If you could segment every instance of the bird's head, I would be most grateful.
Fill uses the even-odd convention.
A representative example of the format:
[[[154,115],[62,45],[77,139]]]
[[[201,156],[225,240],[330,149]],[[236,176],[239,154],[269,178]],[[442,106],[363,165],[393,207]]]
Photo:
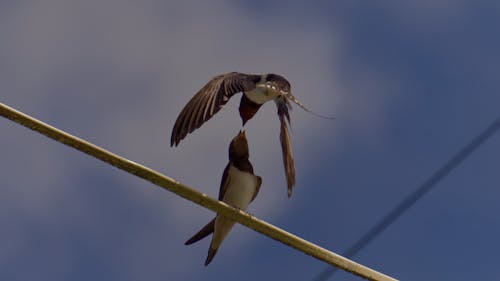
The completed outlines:
[[[248,143],[246,138],[245,131],[242,130],[233,138],[230,144],[229,149],[229,158],[232,159],[247,159],[249,158],[249,154]]]
[[[282,95],[288,95],[291,91],[291,87],[289,82],[282,76],[275,74],[270,73],[272,74],[267,74],[265,77],[264,85],[271,90],[272,90]]]

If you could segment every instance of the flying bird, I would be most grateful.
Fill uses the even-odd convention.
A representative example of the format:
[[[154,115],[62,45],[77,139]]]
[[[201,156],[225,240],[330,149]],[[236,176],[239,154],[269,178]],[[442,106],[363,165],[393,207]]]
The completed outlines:
[[[229,162],[224,170],[219,193],[219,200],[220,200],[234,207],[245,211],[248,206],[255,198],[259,191],[262,181],[261,177],[254,175],[252,165],[249,160],[248,144],[244,131],[240,131],[238,135],[231,141],[229,148]],[[221,244],[236,222],[217,214],[213,219],[191,238],[185,242],[185,245],[189,245],[198,241],[213,233],[212,240],[210,245],[205,263],[205,267],[211,262],[218,250]]]
[[[273,99],[277,106],[277,111],[281,125],[280,139],[286,178],[288,195],[290,197],[292,193],[292,189],[295,184],[295,178],[296,174],[294,161],[293,152],[289,130],[290,120],[289,110],[291,110],[290,100],[306,111],[323,118],[334,119],[330,117],[326,117],[313,112],[308,109],[292,95],[290,84],[284,77],[276,74],[266,74],[260,75],[231,72],[216,76],[203,87],[197,93],[186,105],[179,114],[174,126],[171,137],[171,146],[177,146],[182,139],[199,127],[219,111],[228,101],[232,96],[240,92],[243,93],[239,107],[239,113],[244,127],[248,120],[252,118],[263,104]]]

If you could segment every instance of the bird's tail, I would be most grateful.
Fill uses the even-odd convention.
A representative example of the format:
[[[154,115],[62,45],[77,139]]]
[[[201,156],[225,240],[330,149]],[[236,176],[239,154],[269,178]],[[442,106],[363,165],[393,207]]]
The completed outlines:
[[[212,260],[217,252],[218,248],[214,248],[210,247],[208,253],[207,258],[204,265],[207,266],[208,266],[208,265]]]
[[[215,218],[214,218],[198,232],[188,240],[185,243],[185,245],[189,245],[194,243],[206,237],[214,232]]]
[[[291,107],[289,100],[281,96],[276,102],[278,110],[278,115],[280,120],[281,126],[280,139],[282,150],[283,162],[285,170],[287,185],[287,189],[288,197],[291,197],[294,186],[296,182],[295,178],[296,174],[290,135],[288,127],[290,125],[290,116],[288,111]]]

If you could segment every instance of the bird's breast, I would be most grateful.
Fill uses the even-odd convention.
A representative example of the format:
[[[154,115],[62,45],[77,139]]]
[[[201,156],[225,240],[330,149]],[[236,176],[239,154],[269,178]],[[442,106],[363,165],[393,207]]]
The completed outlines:
[[[246,210],[254,195],[257,190],[259,182],[258,177],[250,173],[242,171],[231,165],[229,169],[229,173],[228,178],[229,182],[223,198],[221,199],[228,204],[243,210]]]

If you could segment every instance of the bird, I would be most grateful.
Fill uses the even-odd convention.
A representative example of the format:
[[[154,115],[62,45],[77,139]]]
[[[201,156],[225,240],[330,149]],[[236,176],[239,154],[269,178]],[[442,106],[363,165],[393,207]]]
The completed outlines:
[[[261,177],[253,174],[253,167],[249,160],[249,156],[248,143],[246,138],[245,131],[240,131],[231,141],[229,147],[229,162],[224,170],[220,186],[219,196],[218,199],[240,210],[245,210],[258,194],[262,181]],[[234,221],[218,214],[213,219],[191,238],[185,242],[185,245],[190,245],[204,238],[213,233],[212,240],[210,245],[205,263],[205,267],[211,262],[218,250],[221,244],[234,225]]]
[[[243,93],[240,102],[239,109],[239,113],[242,120],[242,126],[255,115],[261,106],[265,103],[272,100],[275,102],[280,122],[280,140],[284,167],[287,185],[288,198],[292,195],[292,189],[296,182],[296,173],[290,134],[289,130],[290,120],[291,101],[307,112],[311,113],[322,118],[333,119],[333,117],[327,117],[311,111],[292,95],[289,81],[281,75],[271,73],[267,74],[248,74],[237,72],[230,72],[224,74],[218,75],[213,78],[197,92],[181,111],[177,118],[171,134],[171,146],[176,146],[190,133],[201,126],[220,110],[229,100],[233,96],[239,92]]]

